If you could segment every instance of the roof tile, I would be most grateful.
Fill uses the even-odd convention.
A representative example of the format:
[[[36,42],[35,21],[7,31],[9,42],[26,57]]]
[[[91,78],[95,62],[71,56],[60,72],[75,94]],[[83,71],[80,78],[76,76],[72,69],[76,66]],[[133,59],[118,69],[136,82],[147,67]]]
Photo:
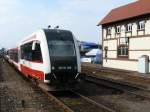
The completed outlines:
[[[135,17],[147,14],[150,14],[150,0],[138,0],[138,1],[131,3],[127,5],[122,6],[111,10],[108,14],[108,15],[104,17],[105,18],[101,20],[103,21],[100,21],[98,25],[101,25],[110,23],[119,21]]]

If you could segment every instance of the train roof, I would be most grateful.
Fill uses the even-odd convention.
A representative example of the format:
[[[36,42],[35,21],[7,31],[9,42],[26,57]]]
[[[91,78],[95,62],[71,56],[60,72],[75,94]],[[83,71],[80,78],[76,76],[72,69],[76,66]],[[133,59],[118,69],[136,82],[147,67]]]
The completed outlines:
[[[42,31],[45,33],[46,32],[61,32],[72,33],[72,32],[68,30],[58,29],[46,29],[42,28],[44,29],[40,29],[27,36],[26,35],[26,39],[25,37],[22,41],[19,42],[23,44],[33,39],[36,39],[35,36],[37,32]]]
[[[57,31],[62,32],[70,32],[70,33],[72,32],[68,30],[58,29],[43,29],[45,33],[46,32],[59,32]]]

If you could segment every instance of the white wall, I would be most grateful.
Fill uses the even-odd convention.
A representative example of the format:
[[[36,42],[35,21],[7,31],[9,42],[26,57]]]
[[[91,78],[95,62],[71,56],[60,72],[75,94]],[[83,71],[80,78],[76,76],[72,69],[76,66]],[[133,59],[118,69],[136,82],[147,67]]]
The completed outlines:
[[[132,25],[132,36],[137,36],[137,25],[138,24],[134,23]]]
[[[113,27],[117,25],[111,26],[112,28],[111,37],[110,36],[106,38],[116,38],[114,41],[114,39],[112,40],[103,41],[103,49],[106,45],[108,47],[108,51],[107,56],[109,58],[114,58],[113,60],[109,59],[108,58],[107,63],[105,59],[103,59],[103,66],[105,67],[116,68],[128,70],[137,71],[138,69],[138,61],[132,61],[130,60],[134,59],[138,60],[139,57],[143,55],[148,55],[150,58],[150,37],[144,37],[144,31],[139,31],[137,35],[137,24],[138,23],[134,22],[132,24],[132,32],[127,33],[125,34],[125,29],[125,24],[122,24],[121,27],[121,33],[120,35],[116,34],[115,33],[115,27]],[[129,37],[129,60],[117,60],[117,40],[120,36],[121,35],[121,37],[125,37],[125,35],[128,37]],[[145,35],[149,35],[150,33],[150,19],[148,20],[146,20],[145,27]],[[104,31],[103,36],[106,37],[106,29],[104,29]],[[103,53],[103,58],[105,55],[105,50]],[[130,38],[131,37],[131,33],[134,38]],[[136,38],[136,36],[141,36],[141,37]]]
[[[105,29],[103,29],[103,38],[106,39],[106,34],[107,30]]]
[[[150,58],[150,51],[129,51],[129,55],[130,53],[129,58],[130,59],[139,59],[139,57],[141,57],[143,55],[148,55]]]
[[[110,58],[117,58],[117,50],[116,52],[117,48],[117,40],[111,40],[107,41],[104,41],[103,44],[104,47],[102,48],[107,47],[108,47],[107,57]],[[105,51],[103,48],[103,57],[105,57]]]
[[[145,34],[150,34],[150,20],[147,20],[145,25],[146,29],[145,30]]]
[[[139,38],[132,38],[130,39],[129,48],[131,50],[137,50],[150,49],[150,37],[143,37]]]
[[[134,61],[128,61],[114,60],[110,60],[108,59],[106,63],[106,59],[103,59],[103,66],[106,67],[115,68],[127,70],[136,71],[138,70],[138,62]]]
[[[115,27],[112,27],[111,34],[111,38],[115,38]]]
[[[125,26],[123,25],[121,25],[121,37],[125,37]]]

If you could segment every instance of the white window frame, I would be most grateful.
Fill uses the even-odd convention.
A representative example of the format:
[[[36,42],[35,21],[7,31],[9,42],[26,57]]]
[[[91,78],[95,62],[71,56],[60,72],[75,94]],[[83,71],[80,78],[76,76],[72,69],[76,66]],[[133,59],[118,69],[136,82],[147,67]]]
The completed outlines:
[[[132,24],[130,23],[128,24],[127,24],[126,28],[126,32],[131,32],[132,30]]]
[[[107,35],[111,35],[111,27],[110,27],[108,28],[107,29]]]
[[[144,30],[145,28],[145,21],[143,20],[144,21],[139,21],[138,24],[138,30]]]
[[[116,33],[121,33],[121,26],[117,26],[116,29]]]
[[[129,54],[128,47],[129,46],[119,46],[120,52],[120,54],[118,54],[119,57],[124,56],[129,56],[128,52]]]

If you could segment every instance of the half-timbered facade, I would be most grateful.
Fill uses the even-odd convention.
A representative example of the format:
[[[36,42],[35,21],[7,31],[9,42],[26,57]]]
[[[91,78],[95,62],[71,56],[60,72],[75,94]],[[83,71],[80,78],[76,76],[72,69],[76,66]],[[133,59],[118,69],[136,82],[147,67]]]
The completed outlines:
[[[134,71],[138,71],[138,60],[142,55],[146,55],[150,57],[150,8],[149,3],[150,5],[150,0],[138,0],[138,1],[112,10],[98,25],[102,25],[102,36],[103,56],[103,66],[106,67],[122,69]]]

